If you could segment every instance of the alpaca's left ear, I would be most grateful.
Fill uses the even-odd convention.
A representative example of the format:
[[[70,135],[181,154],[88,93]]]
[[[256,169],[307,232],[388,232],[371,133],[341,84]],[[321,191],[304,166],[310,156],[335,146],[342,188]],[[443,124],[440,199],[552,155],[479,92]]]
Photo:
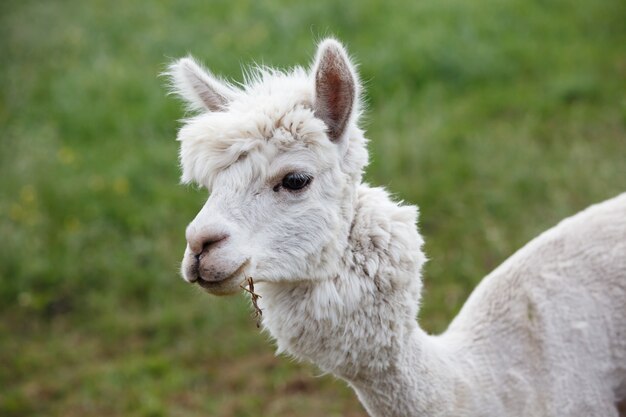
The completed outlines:
[[[337,41],[333,39],[326,39],[319,45],[313,69],[315,80],[315,115],[327,124],[327,133],[330,139],[335,142],[341,139],[351,119],[356,111],[359,87],[357,74],[343,46]]]
[[[185,101],[192,110],[207,110],[211,112],[223,110],[226,106],[233,98],[235,94],[235,88],[219,80],[209,72],[201,67],[192,57],[186,57],[178,60],[171,64],[166,74],[170,77],[171,84],[173,92],[180,96]]]

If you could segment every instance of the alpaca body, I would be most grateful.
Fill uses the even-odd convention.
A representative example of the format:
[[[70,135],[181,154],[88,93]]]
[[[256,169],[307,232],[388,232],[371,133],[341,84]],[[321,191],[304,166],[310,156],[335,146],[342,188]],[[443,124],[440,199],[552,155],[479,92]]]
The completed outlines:
[[[474,367],[488,366],[491,371],[473,382],[478,386],[490,386],[505,410],[518,410],[516,415],[617,416],[616,404],[626,400],[626,193],[607,201],[595,205],[564,221],[530,242],[488,276],[475,290],[441,339],[445,341],[462,340]]]
[[[582,212],[541,235],[520,250],[480,283],[448,330],[440,336],[429,336],[420,330],[414,318],[418,295],[410,291],[397,292],[382,276],[377,284],[363,277],[380,272],[366,264],[374,258],[383,275],[391,273],[394,256],[399,258],[398,274],[410,275],[409,269],[413,266],[414,281],[419,282],[420,255],[408,269],[401,255],[415,252],[422,240],[407,231],[414,230],[411,216],[405,216],[406,223],[392,219],[394,214],[383,191],[361,187],[357,197],[375,206],[359,206],[362,211],[369,210],[379,216],[376,223],[359,223],[360,219],[371,220],[365,213],[357,213],[353,233],[344,270],[353,272],[353,277],[340,276],[327,282],[293,285],[259,284],[265,324],[277,341],[279,349],[308,360],[348,381],[372,416],[617,416],[616,404],[626,397],[626,194]],[[387,236],[386,245],[362,244],[376,241],[382,234]],[[389,253],[389,244],[395,240],[403,243],[393,248],[398,254]],[[380,213],[390,213],[389,219],[382,220]],[[327,301],[321,310],[319,300]],[[396,207],[400,213],[408,207]]]
[[[384,190],[361,183],[367,160],[367,142],[358,126],[360,80],[343,46],[333,39],[321,43],[310,71],[298,67],[287,73],[264,68],[252,72],[242,89],[220,81],[187,57],[169,67],[174,90],[201,114],[187,120],[178,134],[183,182],[195,182],[211,191],[207,202],[186,230],[187,245],[182,264],[183,278],[216,295],[236,294],[244,278],[253,277],[265,328],[277,342],[278,350],[309,361],[349,382],[372,417],[469,416],[618,416],[618,404],[626,402],[626,194],[585,210],[533,240],[482,281],[444,335],[428,336],[416,323],[422,284],[421,271],[425,258],[417,227],[417,208],[395,204]]]

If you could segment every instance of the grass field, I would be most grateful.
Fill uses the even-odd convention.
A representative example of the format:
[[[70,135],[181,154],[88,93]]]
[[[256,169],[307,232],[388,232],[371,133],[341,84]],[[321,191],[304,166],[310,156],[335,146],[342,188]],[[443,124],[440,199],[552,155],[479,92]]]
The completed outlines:
[[[179,103],[165,95],[164,80],[157,77],[170,59],[191,52],[217,73],[241,81],[241,66],[254,61],[276,66],[308,65],[318,39],[332,33],[344,41],[358,62],[367,88],[367,127],[372,160],[367,176],[370,183],[387,185],[398,198],[419,205],[429,261],[425,271],[425,296],[419,319],[428,331],[441,332],[479,280],[524,243],[565,216],[626,189],[626,1],[530,0],[315,1],[295,5],[279,1],[153,1],[5,0],[0,3],[0,372],[0,415],[5,416],[336,416],[366,416],[355,397],[343,384],[309,366],[275,357],[267,336],[257,332],[245,297],[213,299],[184,284],[176,270],[184,248],[184,227],[207,198],[203,191],[178,185],[176,130],[183,114]]]

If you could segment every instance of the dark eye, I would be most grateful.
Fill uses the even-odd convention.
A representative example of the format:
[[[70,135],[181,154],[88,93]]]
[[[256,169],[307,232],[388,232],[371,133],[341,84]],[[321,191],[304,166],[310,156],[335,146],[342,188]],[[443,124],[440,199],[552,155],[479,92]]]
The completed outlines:
[[[304,173],[299,173],[290,173],[285,176],[282,180],[281,185],[285,189],[294,191],[302,189],[308,185],[309,185],[313,178],[309,175]]]

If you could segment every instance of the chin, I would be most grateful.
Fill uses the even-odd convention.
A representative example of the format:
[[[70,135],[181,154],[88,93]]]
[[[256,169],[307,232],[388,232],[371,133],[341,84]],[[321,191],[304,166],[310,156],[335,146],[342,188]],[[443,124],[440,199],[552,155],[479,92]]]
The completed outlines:
[[[244,280],[243,274],[236,274],[222,281],[212,282],[199,279],[194,282],[206,292],[213,295],[220,296],[227,296],[234,295],[238,293],[242,290],[241,286]]]

